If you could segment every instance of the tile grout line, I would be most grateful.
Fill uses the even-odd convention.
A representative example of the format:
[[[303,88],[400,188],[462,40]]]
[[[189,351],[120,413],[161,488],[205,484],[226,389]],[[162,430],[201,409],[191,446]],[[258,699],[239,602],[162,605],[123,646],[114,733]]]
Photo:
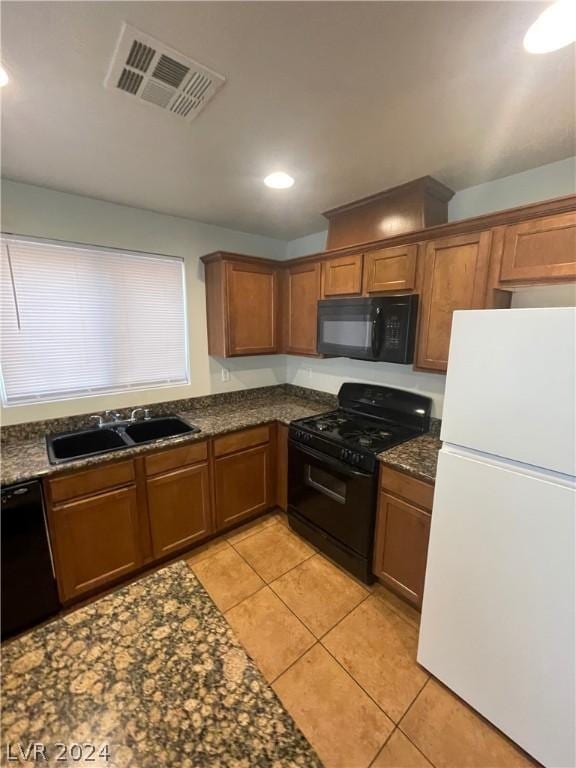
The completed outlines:
[[[432,677],[428,672],[428,677],[427,679],[410,704],[398,724],[398,729],[403,734],[419,753],[423,755],[430,764],[435,768],[435,765],[431,759],[410,737],[400,726],[403,721],[432,678]]]
[[[403,721],[407,716],[409,712],[416,702],[432,678],[430,674],[428,678],[405,712],[398,724],[398,729],[403,734],[419,753],[423,755],[428,762],[435,768],[435,764],[432,760],[412,739],[409,734],[405,732],[401,725]]]
[[[408,707],[397,723],[392,718],[365,689],[362,685],[340,662],[330,651],[324,644],[322,640],[346,618],[370,597],[377,597],[372,592],[368,591],[365,597],[319,638],[310,629],[271,586],[273,582],[289,573],[318,554],[322,557],[322,554],[316,551],[296,565],[269,582],[265,581],[259,573],[251,565],[237,548],[226,539],[227,542],[241,558],[264,583],[260,588],[228,608],[222,613],[226,619],[225,613],[245,601],[251,598],[267,586],[271,591],[300,623],[310,632],[315,642],[298,656],[288,667],[280,673],[269,682],[271,686],[283,675],[290,669],[305,655],[315,647],[318,643],[351,679],[392,723],[394,727],[385,741],[379,748],[374,758],[375,759],[382,749],[394,731],[399,727],[400,723],[404,718],[428,682],[430,678],[429,676],[421,688],[410,703]],[[247,654],[248,652],[238,637],[238,639]],[[387,608],[395,615],[399,615],[390,608]],[[264,530],[270,526],[265,526]],[[403,620],[409,624],[406,619]],[[256,533],[261,533],[261,530]]]
[[[364,598],[339,619],[335,624],[318,638],[305,623],[271,586],[276,581],[317,555],[323,557],[322,553],[315,551],[308,557],[268,583],[262,577],[227,538],[226,542],[264,583],[257,590],[223,611],[221,611],[228,625],[243,649],[251,659],[271,687],[306,655],[318,645],[335,661],[344,672],[384,714],[393,725],[392,729],[366,768],[368,768],[373,764],[395,731],[399,730],[418,751],[434,766],[431,760],[412,741],[406,733],[400,728],[400,724],[407,714],[430,680],[430,675],[415,696],[397,723],[392,718],[365,689],[361,684],[339,661],[321,641],[354,611],[371,597],[375,597],[385,603],[378,596],[368,590]],[[267,679],[257,662],[251,655],[226,618],[226,612],[238,606],[245,601],[252,598],[268,586],[270,590],[305,629],[310,633],[314,640],[312,644],[300,654],[281,672],[270,680]],[[390,611],[414,628],[408,620],[386,605]],[[280,522],[279,521],[255,532],[252,536]],[[290,708],[286,707],[289,714],[293,717]],[[246,536],[242,541],[250,536]]]
[[[285,674],[293,667],[308,653],[314,649],[316,645],[319,645],[319,641],[313,636],[315,642],[301,654],[288,665],[285,670],[278,674],[270,683],[271,687]],[[290,711],[287,706],[287,710]]]
[[[236,543],[240,543],[251,537],[268,529],[276,525],[284,525],[280,520],[273,520],[266,525],[262,525],[262,522],[255,525],[256,530],[254,530],[250,533],[247,531],[245,536]],[[231,546],[235,548],[233,543],[229,537],[225,535],[224,540]],[[231,533],[231,536],[235,535]],[[235,534],[236,536],[239,534]]]
[[[395,732],[398,730],[398,726],[396,724],[391,732],[372,760],[366,768],[371,768],[374,764],[382,752],[386,745],[390,740]]]
[[[241,557],[243,561],[247,563],[251,569],[255,572],[264,583],[267,587],[274,581],[284,576],[292,571],[303,563],[310,559],[318,553],[314,551],[309,555],[283,573],[277,576],[270,581],[266,581],[263,577],[250,563],[235,546],[231,544],[232,547],[237,554]]]
[[[356,684],[387,718],[394,726],[395,729],[399,725],[383,708],[363,686],[352,674],[332,653],[324,644],[322,641],[318,641],[322,647],[341,668]],[[383,743],[380,748],[381,750]]]
[[[428,684],[431,679],[430,674],[427,679],[412,701],[399,721],[398,726],[403,733],[404,733],[403,729],[400,726],[402,722],[406,717],[418,698],[422,693],[424,689]],[[404,734],[407,736],[409,734]]]

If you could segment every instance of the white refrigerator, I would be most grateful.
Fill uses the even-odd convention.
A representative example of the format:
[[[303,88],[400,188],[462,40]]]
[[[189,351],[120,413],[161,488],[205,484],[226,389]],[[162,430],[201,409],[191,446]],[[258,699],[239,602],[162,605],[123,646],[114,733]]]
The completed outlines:
[[[536,759],[549,768],[576,767],[575,563],[576,509],[576,308],[456,311],[453,322],[441,435],[442,441],[435,489],[417,661]]]

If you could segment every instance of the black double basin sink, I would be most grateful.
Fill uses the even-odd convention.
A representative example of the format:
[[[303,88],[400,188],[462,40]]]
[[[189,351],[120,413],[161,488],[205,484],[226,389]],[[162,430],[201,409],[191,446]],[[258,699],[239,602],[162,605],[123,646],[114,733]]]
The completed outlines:
[[[142,421],[112,423],[104,426],[70,432],[47,435],[46,439],[48,455],[50,463],[57,464],[127,448],[161,439],[200,432],[199,428],[189,424],[183,419],[177,416],[167,416],[147,419]]]

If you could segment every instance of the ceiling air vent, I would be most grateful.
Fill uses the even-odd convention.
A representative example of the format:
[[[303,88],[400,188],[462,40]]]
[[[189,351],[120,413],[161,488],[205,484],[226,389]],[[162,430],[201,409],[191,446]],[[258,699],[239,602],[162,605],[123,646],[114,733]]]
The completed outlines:
[[[170,48],[161,42],[127,24],[123,24],[121,33],[105,83],[106,87],[117,89],[142,101],[159,107],[191,122],[202,110],[226,81],[223,76]]]

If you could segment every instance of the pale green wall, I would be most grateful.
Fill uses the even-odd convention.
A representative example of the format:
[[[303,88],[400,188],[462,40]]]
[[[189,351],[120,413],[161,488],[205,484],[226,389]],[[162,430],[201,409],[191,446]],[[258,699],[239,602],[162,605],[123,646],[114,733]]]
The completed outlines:
[[[562,196],[576,193],[576,156],[490,182],[462,190],[456,193],[449,204],[449,220],[453,221]]]
[[[449,204],[448,221],[454,221],[561,196],[576,194],[576,156],[563,160],[462,190],[456,192]],[[286,248],[286,258],[295,258],[319,252],[325,249],[327,230],[323,230],[288,242]]]
[[[4,180],[2,184],[2,231],[19,234],[159,253],[184,257],[186,266],[191,384],[184,386],[69,400],[43,404],[2,408],[0,416],[4,424],[98,411],[108,408],[120,408],[163,400],[169,400],[282,382],[285,377],[285,362],[283,356],[266,356],[222,361],[208,356],[203,269],[198,257],[215,250],[228,250],[270,258],[282,258],[285,254],[286,242],[271,238],[248,234],[193,221],[15,182]],[[230,371],[230,381],[222,382],[222,368]]]

